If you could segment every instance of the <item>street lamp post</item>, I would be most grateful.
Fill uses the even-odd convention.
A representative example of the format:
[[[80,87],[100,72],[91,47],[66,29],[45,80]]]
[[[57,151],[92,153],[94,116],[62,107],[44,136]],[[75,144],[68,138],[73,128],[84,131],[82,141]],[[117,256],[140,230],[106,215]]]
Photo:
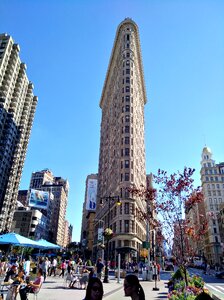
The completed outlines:
[[[110,228],[110,216],[111,202],[116,202],[117,205],[121,205],[120,199],[119,196],[109,196],[107,197],[101,197],[100,202],[101,206],[103,204],[103,200],[104,201],[108,202],[108,214],[107,223],[107,227]],[[106,265],[105,270],[104,283],[109,283],[109,265],[108,267],[109,259],[109,238],[107,238],[107,243],[106,260]]]

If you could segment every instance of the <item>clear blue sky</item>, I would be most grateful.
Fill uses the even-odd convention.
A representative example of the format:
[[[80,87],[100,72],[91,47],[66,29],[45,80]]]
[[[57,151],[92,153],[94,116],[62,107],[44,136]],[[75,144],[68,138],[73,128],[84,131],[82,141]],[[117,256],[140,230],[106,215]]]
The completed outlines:
[[[84,198],[86,176],[91,173],[97,173],[99,150],[101,112],[99,102],[112,48],[118,24],[126,17],[131,17],[139,27],[148,103],[145,107],[147,173],[154,172],[159,168],[172,172],[182,169],[186,166],[196,168],[195,179],[197,186],[200,182],[200,163],[202,149],[206,143],[213,151],[216,162],[224,161],[224,128],[223,123],[224,101],[224,1],[208,0],[175,0],[126,0],[77,1],[35,0],[0,0],[0,32],[8,32],[21,47],[20,57],[27,65],[28,78],[34,83],[34,91],[39,99],[22,178],[20,188],[28,189],[31,173],[46,168],[51,169],[55,176],[61,176],[69,180],[70,188],[67,218],[74,226],[73,240],[79,241],[80,235],[81,215]]]

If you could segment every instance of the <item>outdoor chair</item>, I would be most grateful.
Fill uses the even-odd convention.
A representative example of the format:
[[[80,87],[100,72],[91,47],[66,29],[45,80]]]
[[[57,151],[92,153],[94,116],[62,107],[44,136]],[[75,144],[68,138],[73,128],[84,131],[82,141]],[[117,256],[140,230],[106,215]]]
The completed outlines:
[[[85,289],[86,289],[89,277],[89,274],[87,273],[83,273],[81,279],[80,277],[79,282],[80,288],[82,288],[83,284]]]
[[[30,293],[28,294],[29,300],[31,296],[32,297],[33,294],[33,300],[37,300],[38,299],[38,295],[41,289],[42,285],[41,285],[39,289],[36,291],[32,293]]]
[[[7,285],[3,282],[1,282],[0,289],[0,299],[4,299],[4,296],[7,295],[9,288],[10,284],[8,285]]]

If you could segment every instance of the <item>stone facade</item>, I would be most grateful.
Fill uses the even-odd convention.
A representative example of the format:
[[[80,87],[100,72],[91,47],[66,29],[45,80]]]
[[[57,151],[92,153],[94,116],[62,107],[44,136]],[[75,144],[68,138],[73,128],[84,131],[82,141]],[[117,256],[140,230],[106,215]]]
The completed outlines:
[[[223,255],[221,244],[220,234],[217,217],[220,212],[222,204],[224,203],[224,163],[216,164],[212,157],[212,152],[208,147],[204,147],[202,152],[201,169],[201,180],[204,197],[204,203],[205,211],[209,224],[209,228],[208,232],[205,236],[204,241],[204,254],[208,260],[212,263],[221,263]]]
[[[118,27],[105,81],[100,102],[100,106],[102,110],[100,149],[98,176],[98,200],[96,214],[96,220],[103,220],[105,227],[111,227],[115,235],[109,242],[109,246],[112,260],[120,252],[123,259],[127,260],[137,256],[141,246],[146,237],[146,222],[135,217],[138,209],[145,210],[145,204],[142,199],[132,198],[127,189],[133,186],[139,187],[142,185],[146,186],[145,150],[144,129],[144,106],[147,102],[146,95],[143,72],[138,28],[135,22],[127,17]],[[116,205],[116,201],[108,201],[108,196],[119,196],[122,204],[119,208]],[[95,238],[98,232],[95,229]],[[104,199],[102,204],[99,199]]]
[[[12,221],[17,202],[18,189],[20,181],[30,135],[35,111],[36,110],[37,98],[33,93],[33,85],[28,79],[26,72],[26,65],[21,62],[19,55],[20,47],[16,44],[15,44],[12,38],[6,34],[1,34],[0,37],[0,232],[9,231],[11,230]]]

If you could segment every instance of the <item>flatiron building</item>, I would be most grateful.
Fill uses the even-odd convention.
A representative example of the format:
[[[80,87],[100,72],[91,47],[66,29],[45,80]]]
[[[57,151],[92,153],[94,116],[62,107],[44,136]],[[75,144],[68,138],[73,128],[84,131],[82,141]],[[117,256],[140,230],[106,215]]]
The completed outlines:
[[[138,211],[144,211],[145,207],[145,201],[130,194],[128,189],[133,186],[140,188],[141,185],[146,186],[145,148],[144,127],[144,107],[147,101],[146,95],[138,27],[132,19],[126,18],[118,27],[112,51],[100,101],[100,107],[102,111],[100,147],[98,174],[98,200],[96,212],[97,225],[100,219],[105,228],[109,226],[113,231],[114,235],[109,243],[110,255],[110,259],[114,259],[120,253],[122,259],[129,260],[137,256],[144,240],[146,239],[146,225],[145,221],[138,217]],[[122,204],[121,206],[116,206],[116,200],[112,201],[114,196],[119,197]],[[107,201],[109,197],[112,197],[111,201]]]

